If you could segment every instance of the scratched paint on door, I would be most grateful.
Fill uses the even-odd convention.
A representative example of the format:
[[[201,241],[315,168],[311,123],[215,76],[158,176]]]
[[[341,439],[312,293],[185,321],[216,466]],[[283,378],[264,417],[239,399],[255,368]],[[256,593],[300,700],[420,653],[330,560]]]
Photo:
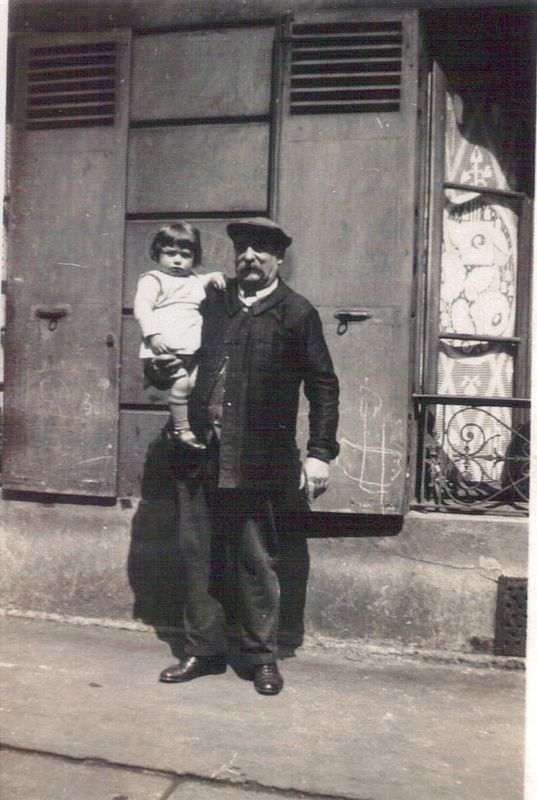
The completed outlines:
[[[404,452],[402,445],[403,424],[401,419],[394,419],[391,415],[384,412],[382,398],[365,383],[361,384],[358,408],[359,423],[356,428],[357,438],[353,441],[345,437],[340,439],[340,453],[336,461],[336,466],[365,493],[375,495],[375,502],[379,502],[384,510],[388,490],[402,471]]]

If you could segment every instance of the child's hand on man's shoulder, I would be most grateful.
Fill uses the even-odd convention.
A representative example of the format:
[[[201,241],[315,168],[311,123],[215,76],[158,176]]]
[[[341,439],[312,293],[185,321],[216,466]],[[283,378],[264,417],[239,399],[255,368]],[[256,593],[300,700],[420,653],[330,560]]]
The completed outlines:
[[[220,290],[225,291],[227,287],[227,277],[223,272],[219,271],[215,271],[208,274],[207,276],[211,284]]]

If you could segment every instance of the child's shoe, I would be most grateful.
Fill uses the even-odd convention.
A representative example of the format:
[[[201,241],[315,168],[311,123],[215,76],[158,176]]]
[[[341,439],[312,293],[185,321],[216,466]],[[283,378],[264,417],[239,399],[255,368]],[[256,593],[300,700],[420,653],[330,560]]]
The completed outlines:
[[[206,449],[206,445],[198,439],[191,429],[186,429],[176,430],[172,429],[170,432],[170,439],[174,444],[199,451]]]

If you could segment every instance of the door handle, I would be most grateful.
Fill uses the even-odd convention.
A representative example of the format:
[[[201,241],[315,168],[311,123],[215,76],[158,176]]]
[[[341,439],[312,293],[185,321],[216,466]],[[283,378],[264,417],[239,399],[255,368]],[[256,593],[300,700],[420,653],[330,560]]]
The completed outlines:
[[[356,322],[365,321],[372,318],[373,314],[369,309],[342,309],[335,312],[334,316],[339,322],[337,329],[338,335],[343,335],[347,330],[349,322]]]
[[[51,331],[56,328],[59,320],[65,317],[70,313],[71,307],[69,304],[57,304],[59,305],[43,306],[35,306],[34,309],[35,316],[39,319],[49,320],[49,324],[48,326]]]

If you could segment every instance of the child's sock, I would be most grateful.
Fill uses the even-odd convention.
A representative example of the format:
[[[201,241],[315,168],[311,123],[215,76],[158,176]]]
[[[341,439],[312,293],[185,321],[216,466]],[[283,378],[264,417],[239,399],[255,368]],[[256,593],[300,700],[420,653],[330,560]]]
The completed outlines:
[[[188,408],[187,403],[180,403],[176,402],[170,402],[170,412],[172,423],[172,438],[174,441],[196,449],[205,449],[205,444],[198,439],[191,429],[188,420]]]

